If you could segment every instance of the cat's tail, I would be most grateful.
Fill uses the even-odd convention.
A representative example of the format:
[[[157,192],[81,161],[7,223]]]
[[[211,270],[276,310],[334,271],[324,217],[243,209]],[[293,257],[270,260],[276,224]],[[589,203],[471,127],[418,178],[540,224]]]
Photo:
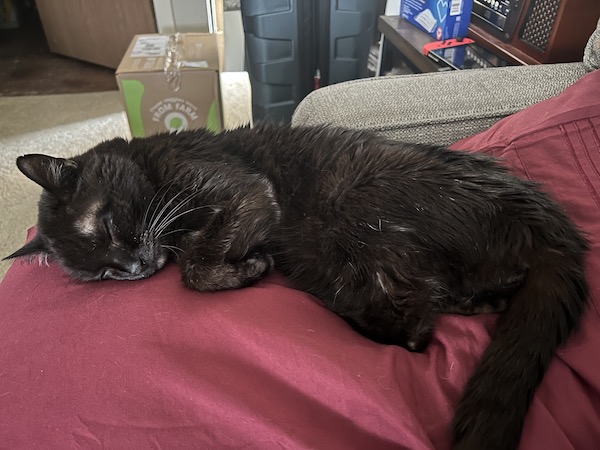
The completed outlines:
[[[495,337],[487,349],[468,384],[458,407],[453,424],[454,449],[490,450],[495,449],[515,449],[519,445],[523,424],[536,389],[540,383],[558,347],[565,342],[570,334],[579,324],[587,302],[587,287],[584,276],[584,259],[587,242],[562,214],[558,212],[551,224],[541,224],[531,229],[532,251],[528,253],[530,268],[523,285],[511,302],[509,307],[499,319]]]

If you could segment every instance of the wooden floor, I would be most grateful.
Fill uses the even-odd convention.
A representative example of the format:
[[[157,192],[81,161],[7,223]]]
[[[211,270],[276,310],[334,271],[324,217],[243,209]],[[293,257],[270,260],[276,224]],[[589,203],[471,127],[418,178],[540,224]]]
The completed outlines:
[[[0,29],[0,96],[19,96],[109,91],[117,89],[114,70],[52,53],[49,50],[39,17],[35,9],[31,9],[24,13],[22,26],[15,29]]]

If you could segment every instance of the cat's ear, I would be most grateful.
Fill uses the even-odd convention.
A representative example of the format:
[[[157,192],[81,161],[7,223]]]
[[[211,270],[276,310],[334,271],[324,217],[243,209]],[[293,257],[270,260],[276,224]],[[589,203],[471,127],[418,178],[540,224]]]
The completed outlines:
[[[16,251],[10,255],[3,258],[2,260],[6,260],[18,257],[29,255],[38,254],[49,253],[48,250],[42,240],[37,236],[32,239],[32,240]]]
[[[17,166],[22,173],[48,191],[57,197],[64,200],[68,197],[74,186],[79,170],[77,163],[73,160],[53,157],[39,154],[30,154],[17,158]]]

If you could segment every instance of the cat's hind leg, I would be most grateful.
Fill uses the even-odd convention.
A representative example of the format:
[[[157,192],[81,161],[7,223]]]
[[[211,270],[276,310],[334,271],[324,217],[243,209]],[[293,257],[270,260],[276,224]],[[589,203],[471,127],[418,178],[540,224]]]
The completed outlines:
[[[411,351],[419,352],[424,351],[432,338],[435,326],[435,317],[441,300],[437,283],[429,283],[425,281],[416,282],[400,286],[397,282],[392,292],[386,290],[373,292],[370,296],[371,300],[360,308],[356,308],[361,302],[350,302],[353,307],[345,311],[335,311],[361,334],[377,342],[385,344],[399,345]]]
[[[498,283],[492,285],[481,282],[477,284],[473,283],[468,284],[467,288],[470,293],[463,293],[452,301],[449,301],[439,312],[452,314],[471,315],[487,313],[500,313],[506,309],[510,300],[518,290],[522,284],[526,274],[524,273],[512,273],[508,276],[502,277]]]
[[[364,336],[378,343],[392,345],[399,345],[411,351],[420,352],[425,350],[432,337],[434,329],[434,323],[433,316],[429,310],[419,310],[405,311],[400,314],[391,309],[386,311],[381,310],[364,312],[360,314],[350,313],[341,315],[354,329]]]

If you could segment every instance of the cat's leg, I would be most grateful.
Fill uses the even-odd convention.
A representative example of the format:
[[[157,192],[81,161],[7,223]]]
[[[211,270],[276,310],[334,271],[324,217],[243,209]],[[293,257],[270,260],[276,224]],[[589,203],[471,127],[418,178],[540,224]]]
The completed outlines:
[[[270,229],[277,220],[277,211],[264,208],[259,216],[244,215],[233,219],[219,215],[206,227],[201,230],[188,233],[181,237],[177,246],[183,250],[178,259],[184,284],[193,289],[201,291],[214,291],[244,287],[263,277],[273,266],[273,259],[265,249],[265,244],[269,237]]]
[[[420,352],[425,350],[431,340],[434,330],[434,314],[432,308],[417,308],[399,313],[393,309],[385,311],[376,311],[357,315],[349,314],[344,317],[358,332],[372,340],[384,344],[399,345],[411,351]]]
[[[255,252],[243,258],[236,260],[228,260],[219,254],[205,255],[194,253],[183,255],[180,261],[183,283],[190,288],[201,291],[214,291],[244,287],[263,277],[273,267],[273,260],[267,253]],[[211,244],[204,242],[202,246]]]
[[[453,314],[472,315],[486,313],[499,313],[505,310],[510,300],[520,287],[525,277],[525,272],[517,273],[511,273],[504,276],[489,277],[488,279],[500,280],[491,285],[486,280],[475,283],[467,283],[466,286],[470,293],[463,293],[452,301],[447,302],[440,312]]]
[[[379,343],[399,345],[411,351],[419,352],[425,350],[433,335],[435,324],[435,316],[438,310],[437,306],[441,301],[435,294],[436,288],[426,283],[401,287],[396,285],[395,292],[381,292],[374,295],[371,299],[370,303],[362,308],[354,308],[344,311],[335,311],[345,319],[361,334]],[[350,305],[360,304],[361,300],[356,298],[356,302],[352,301]]]

